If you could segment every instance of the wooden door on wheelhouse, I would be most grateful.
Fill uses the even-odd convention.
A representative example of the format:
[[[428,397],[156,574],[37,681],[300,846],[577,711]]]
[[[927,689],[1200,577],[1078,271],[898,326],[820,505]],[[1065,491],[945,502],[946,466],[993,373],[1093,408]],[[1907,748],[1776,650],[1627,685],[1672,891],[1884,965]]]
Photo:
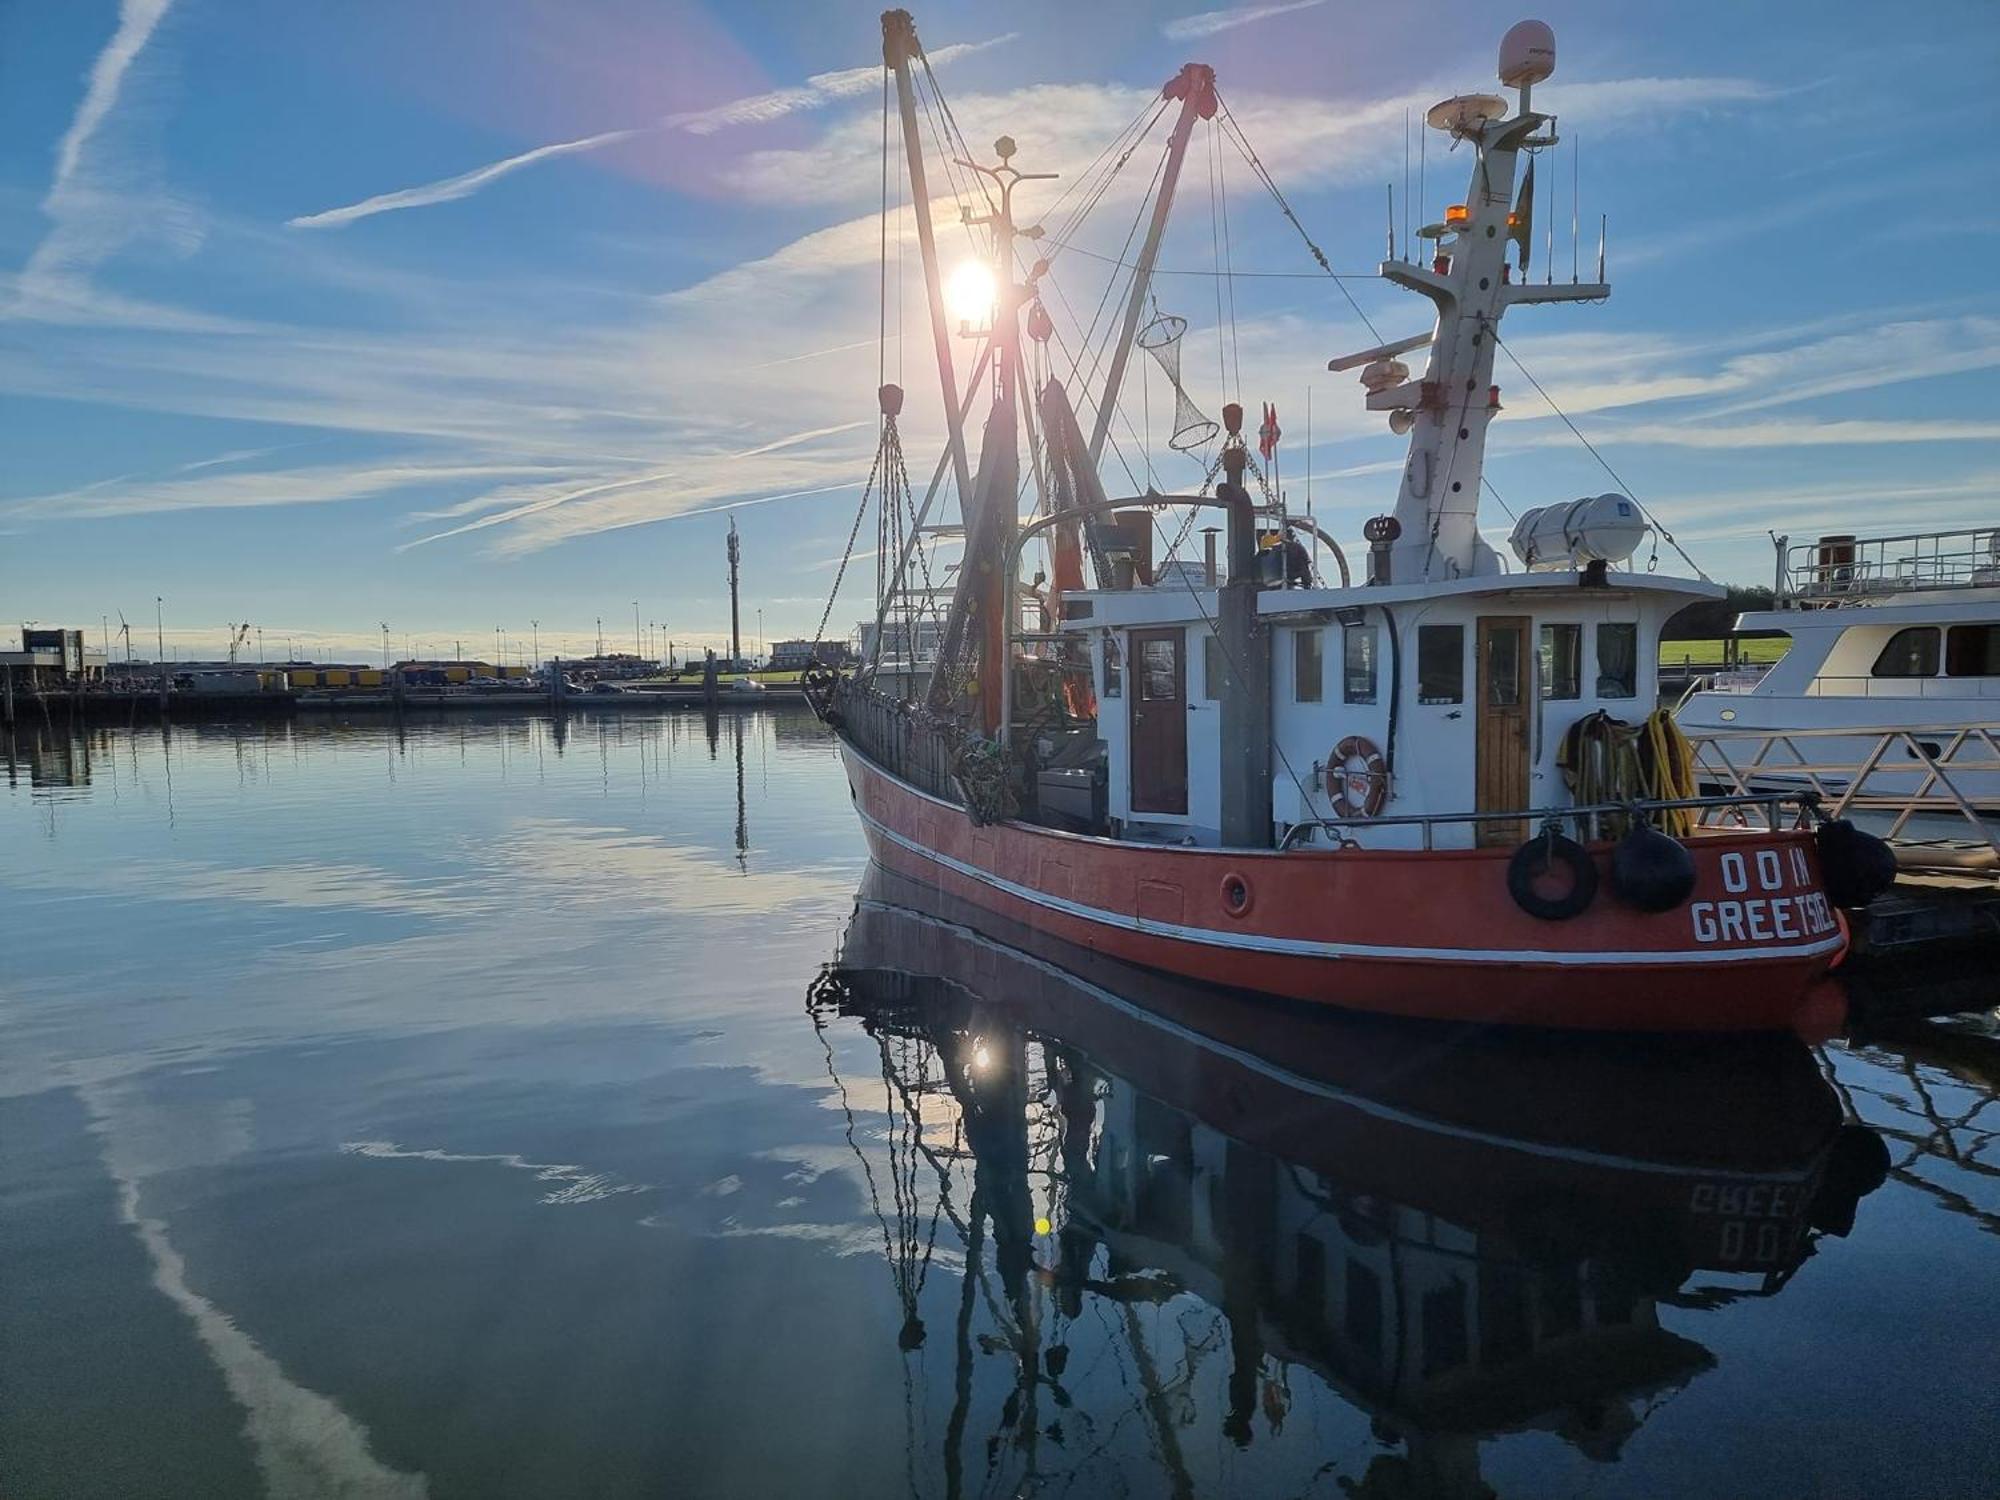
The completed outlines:
[[[1128,675],[1130,783],[1132,812],[1184,815],[1188,808],[1187,723],[1185,633],[1182,628],[1131,631]]]
[[[1528,807],[1530,780],[1530,733],[1535,681],[1530,645],[1530,620],[1522,616],[1479,617],[1476,634],[1476,811],[1485,812],[1512,811]],[[1518,844],[1527,836],[1524,819],[1480,821],[1475,840],[1481,846]]]

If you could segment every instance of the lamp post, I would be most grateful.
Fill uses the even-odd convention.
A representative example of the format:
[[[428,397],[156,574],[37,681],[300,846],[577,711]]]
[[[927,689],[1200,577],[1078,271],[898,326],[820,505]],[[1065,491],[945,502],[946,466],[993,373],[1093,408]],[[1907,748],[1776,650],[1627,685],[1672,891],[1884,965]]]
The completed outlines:
[[[539,620],[531,620],[531,651],[533,658],[531,664],[531,670],[538,670],[540,665],[538,634]]]

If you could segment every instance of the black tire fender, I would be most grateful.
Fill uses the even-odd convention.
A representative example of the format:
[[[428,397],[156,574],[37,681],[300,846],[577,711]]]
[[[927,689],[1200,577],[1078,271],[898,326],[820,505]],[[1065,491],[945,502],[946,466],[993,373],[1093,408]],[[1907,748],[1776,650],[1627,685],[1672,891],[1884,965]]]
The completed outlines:
[[[1525,912],[1543,921],[1571,920],[1588,908],[1598,892],[1599,872],[1589,852],[1573,840],[1551,831],[1526,842],[1515,851],[1507,866],[1507,886],[1512,899]],[[1558,865],[1568,868],[1571,876],[1570,889],[1559,897],[1544,896],[1536,887],[1536,879]]]

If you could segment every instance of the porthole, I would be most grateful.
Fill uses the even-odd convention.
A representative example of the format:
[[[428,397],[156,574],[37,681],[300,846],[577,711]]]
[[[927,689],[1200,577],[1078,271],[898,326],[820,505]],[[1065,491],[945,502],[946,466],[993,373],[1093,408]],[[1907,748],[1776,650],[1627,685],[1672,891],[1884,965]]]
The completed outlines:
[[[1233,918],[1241,918],[1250,910],[1254,899],[1252,890],[1247,878],[1240,873],[1232,871],[1225,874],[1221,882],[1220,893],[1224,912]]]

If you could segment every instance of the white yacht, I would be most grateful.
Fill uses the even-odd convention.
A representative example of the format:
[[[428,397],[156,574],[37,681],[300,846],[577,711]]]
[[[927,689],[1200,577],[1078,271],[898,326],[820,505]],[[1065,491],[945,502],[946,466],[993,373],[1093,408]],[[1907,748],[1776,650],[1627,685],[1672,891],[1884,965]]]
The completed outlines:
[[[1888,745],[1880,765],[1940,756],[1956,789],[1984,813],[2000,812],[2000,533],[1999,526],[1871,538],[1835,534],[1797,545],[1779,536],[1775,609],[1739,615],[1738,631],[1783,631],[1793,642],[1781,660],[1762,673],[1726,673],[1683,703],[1677,718],[1690,736],[1721,732],[1748,749],[1758,735],[1801,733],[1793,743],[1814,765],[1862,767],[1889,731],[1909,736]],[[1896,793],[1918,790],[1925,772],[1870,776],[1869,790]],[[1789,752],[1775,747],[1765,763],[1782,764]],[[1826,733],[1853,728],[1852,737]]]

